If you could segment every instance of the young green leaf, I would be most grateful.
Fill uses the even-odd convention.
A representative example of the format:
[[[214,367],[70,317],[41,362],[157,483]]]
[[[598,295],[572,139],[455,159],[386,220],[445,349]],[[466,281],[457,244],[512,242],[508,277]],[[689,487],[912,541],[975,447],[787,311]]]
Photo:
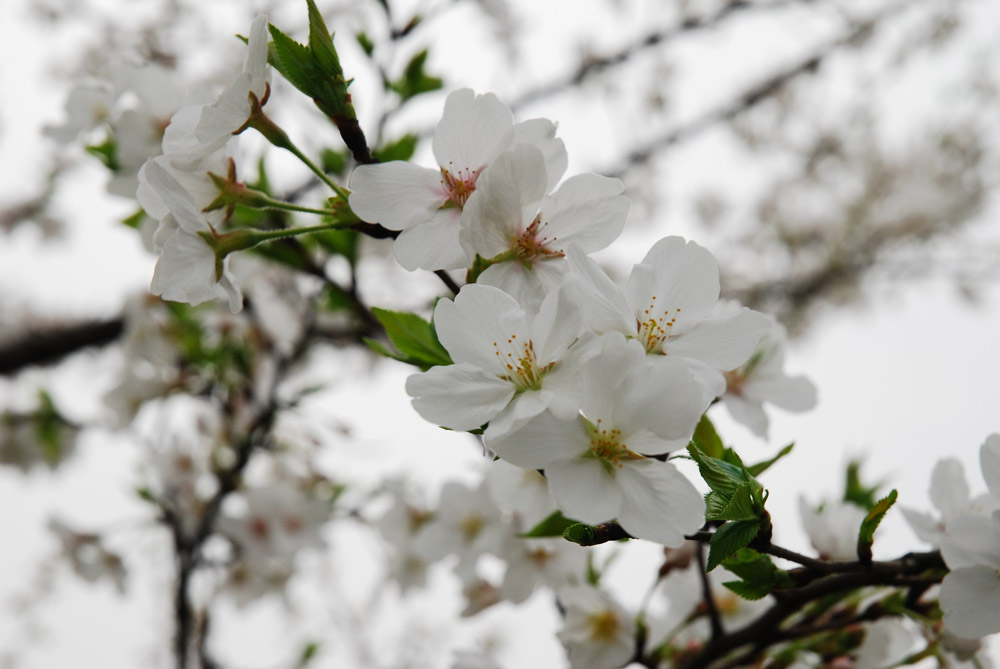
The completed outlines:
[[[692,439],[699,449],[707,455],[716,458],[722,458],[724,449],[723,443],[707,414],[703,414],[695,430]]]
[[[435,366],[453,364],[450,356],[441,344],[431,323],[414,314],[373,308],[373,313],[382,325],[390,341],[398,352],[388,352],[383,345],[367,340],[368,345],[378,352],[425,369]]]
[[[748,470],[755,478],[768,469],[778,461],[791,452],[794,446],[794,441],[783,448],[773,457],[767,460],[748,466]]]
[[[885,515],[895,502],[897,498],[897,492],[894,488],[888,495],[877,502],[862,522],[858,539],[857,551],[859,559],[863,562],[870,562],[872,558],[872,548],[875,532]]]
[[[760,523],[756,520],[727,522],[712,535],[707,563],[707,570],[711,571],[725,559],[748,545],[756,536],[760,528]]]
[[[407,133],[395,141],[385,144],[381,147],[373,151],[373,156],[381,162],[400,161],[406,161],[411,159],[416,150],[418,137],[411,133]]]

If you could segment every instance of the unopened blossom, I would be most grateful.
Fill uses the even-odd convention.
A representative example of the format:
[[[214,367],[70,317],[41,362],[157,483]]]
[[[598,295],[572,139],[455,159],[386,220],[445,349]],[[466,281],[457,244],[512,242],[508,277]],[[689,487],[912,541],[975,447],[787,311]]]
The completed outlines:
[[[608,333],[595,340],[596,352],[576,374],[576,415],[559,417],[549,409],[528,420],[521,428],[485,442],[502,458],[523,468],[544,469],[553,495],[565,516],[592,524],[616,519],[628,533],[676,548],[684,542],[684,535],[699,530],[704,520],[704,502],[700,493],[674,465],[647,456],[663,455],[687,443],[710,399],[682,361],[665,358],[650,361],[641,345],[616,333]]]
[[[789,376],[784,369],[785,350],[787,343],[784,327],[772,317],[768,317],[770,325],[747,362],[738,368],[725,373],[726,391],[721,399],[732,417],[749,428],[758,436],[766,439],[768,427],[768,417],[763,408],[764,403],[772,404],[788,411],[801,412],[814,408],[817,402],[817,393],[814,384],[804,376]],[[741,308],[736,302],[721,302],[717,314],[738,314]]]
[[[548,295],[537,316],[525,312],[513,297],[493,286],[465,285],[454,300],[441,300],[435,310],[434,320],[438,337],[456,364],[436,367],[407,379],[406,388],[416,410],[427,420],[451,429],[470,430],[490,422],[488,433],[499,434],[541,412],[557,400],[560,391],[552,389],[568,382],[560,362],[569,355],[570,347],[583,332],[575,310],[567,310],[557,291]]]
[[[497,157],[463,212],[461,242],[470,257],[479,256],[492,264],[478,277],[478,282],[503,289],[529,308],[534,308],[550,292],[558,286],[567,270],[565,251],[571,244],[585,254],[605,248],[619,236],[625,224],[630,200],[623,195],[624,185],[620,180],[589,174],[576,175],[567,180],[552,194],[546,195],[546,161],[540,149],[528,144],[519,144]]]
[[[606,592],[589,585],[578,585],[564,588],[558,592],[559,601],[565,612],[563,628],[556,635],[567,651],[570,664],[573,669],[614,669],[626,665],[634,656],[636,649],[636,633],[634,616],[630,614]]]
[[[813,547],[823,560],[844,561],[857,559],[857,546],[858,536],[862,522],[867,515],[864,509],[852,503],[838,500],[829,501],[817,506],[807,502],[804,497],[799,497],[799,509],[803,528],[808,536]]]
[[[248,51],[243,70],[220,95],[214,103],[203,107],[194,133],[201,153],[211,153],[223,145],[234,134],[242,130],[247,124],[254,104],[263,104],[269,90],[270,70],[267,61],[268,46],[267,17],[259,14],[252,23],[248,43]]]
[[[565,170],[567,161],[563,142],[555,138],[555,124],[539,118],[515,125],[511,110],[492,94],[477,95],[469,89],[460,89],[449,94],[433,139],[433,151],[437,168],[425,168],[403,161],[360,166],[352,173],[350,206],[363,219],[401,232],[394,244],[396,259],[407,269],[457,269],[467,267],[473,259],[460,244],[459,237],[464,206],[479,186],[479,181],[496,157],[516,143],[529,143],[542,151],[544,164],[540,187],[545,194],[559,179]]]
[[[162,246],[151,284],[151,292],[168,300],[197,304],[216,298],[227,298],[231,311],[236,312],[242,308],[242,293],[227,273],[228,257],[218,261],[215,251],[206,238],[214,235],[215,231],[194,201],[194,196],[158,162],[150,161],[144,168],[145,178],[160,197],[169,213],[162,218],[156,236],[156,242]]]
[[[714,258],[707,249],[678,237],[666,237],[655,243],[641,263],[635,265],[624,287],[616,285],[599,266],[579,250],[571,249],[568,255],[573,272],[567,290],[581,306],[590,326],[599,333],[617,331],[640,342],[648,353],[672,356],[685,360],[700,381],[717,397],[725,391],[723,372],[736,369],[751,357],[760,339],[770,328],[770,321],[761,313],[744,308],[726,315],[715,315],[714,310],[720,294],[719,268]]]

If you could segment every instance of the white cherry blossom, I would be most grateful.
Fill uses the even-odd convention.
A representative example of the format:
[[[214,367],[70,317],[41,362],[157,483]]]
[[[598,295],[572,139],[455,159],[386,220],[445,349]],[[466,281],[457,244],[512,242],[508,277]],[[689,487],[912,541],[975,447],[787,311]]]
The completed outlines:
[[[857,559],[857,542],[861,524],[866,516],[866,511],[853,503],[838,500],[828,501],[819,506],[808,503],[804,497],[799,497],[799,509],[803,528],[808,536],[813,547],[823,560],[845,561]]]
[[[784,327],[772,317],[768,316],[770,327],[757,344],[756,349],[745,364],[724,374],[727,384],[725,393],[722,397],[723,403],[732,417],[749,428],[758,436],[766,439],[768,428],[768,417],[763,408],[765,401],[788,411],[801,412],[814,408],[817,402],[817,392],[814,384],[803,376],[788,376],[784,370],[786,335]],[[722,301],[716,315],[739,313],[742,307],[731,301]]]
[[[704,521],[704,502],[700,493],[673,464],[644,456],[665,454],[687,442],[710,399],[682,362],[666,358],[649,360],[640,344],[611,332],[594,341],[597,352],[576,374],[578,413],[567,420],[547,409],[525,423],[521,428],[493,439],[487,432],[487,445],[505,460],[525,468],[544,469],[553,495],[565,516],[593,524],[615,519],[630,534],[676,547],[684,543],[684,535],[696,531]]]
[[[579,585],[564,588],[558,592],[558,598],[565,611],[563,628],[556,634],[568,653],[570,665],[574,669],[613,669],[626,665],[633,656],[636,649],[634,616],[630,614],[606,592],[589,585]]]
[[[543,119],[534,119],[515,125],[510,109],[492,94],[477,95],[469,89],[460,89],[448,95],[442,117],[436,128],[433,140],[433,150],[438,168],[424,168],[402,161],[360,166],[352,173],[350,204],[354,212],[364,219],[401,232],[394,245],[395,258],[407,269],[456,269],[468,266],[472,259],[458,241],[463,209],[478,186],[479,180],[495,158],[517,142],[528,142],[543,152],[545,165],[541,185],[544,194],[558,181],[566,167],[567,159],[562,141],[555,138],[555,124]]]
[[[231,311],[236,312],[242,308],[242,293],[227,273],[228,257],[218,263],[215,251],[202,235],[212,235],[214,231],[206,216],[195,203],[191,193],[157,161],[151,161],[144,166],[145,179],[160,197],[168,213],[161,220],[154,242],[160,249],[160,257],[156,265],[151,285],[151,292],[168,300],[197,304],[216,298],[227,298]]]
[[[565,251],[569,245],[575,245],[586,254],[605,248],[619,236],[625,224],[630,200],[623,195],[624,185],[620,180],[589,174],[575,175],[562,184],[556,192],[546,196],[546,160],[540,149],[528,144],[518,144],[497,158],[468,202],[462,216],[461,243],[470,257],[479,256],[494,263],[480,275],[477,282],[502,288],[529,308],[535,308],[548,293],[557,288],[567,270]]]
[[[243,129],[249,119],[252,109],[251,94],[262,104],[269,88],[270,70],[267,62],[268,42],[268,16],[258,15],[252,24],[248,40],[248,51],[243,70],[220,95],[214,103],[203,107],[194,133],[200,153],[211,153],[220,147],[234,134]]]
[[[463,287],[454,301],[441,300],[435,310],[434,320],[438,337],[456,364],[436,367],[407,379],[406,388],[417,411],[427,420],[452,429],[471,430],[489,422],[488,435],[505,432],[542,411],[558,399],[560,384],[565,385],[567,380],[560,363],[569,353],[570,346],[583,333],[575,311],[566,311],[558,292],[550,294],[536,316],[526,313],[513,297],[496,288],[474,284]]]
[[[722,372],[737,368],[749,359],[762,335],[770,329],[770,322],[763,314],[744,308],[728,315],[718,316],[713,313],[720,291],[718,265],[710,252],[697,244],[678,237],[666,237],[655,243],[641,263],[635,265],[624,287],[616,285],[600,267],[579,250],[571,249],[567,253],[573,272],[566,289],[586,315],[589,324],[597,333],[617,331],[639,341],[649,354],[663,354],[685,360],[700,381],[717,397],[725,391],[725,381]]]
[[[988,517],[993,511],[1000,509],[1000,435],[994,434],[988,437],[980,448],[980,459],[981,469],[989,491],[973,497],[960,462],[952,457],[939,460],[932,472],[931,483],[928,493],[932,503],[940,513],[939,517],[910,508],[903,508],[904,517],[919,538],[940,548],[943,540],[947,535],[949,525],[953,520],[966,516]]]

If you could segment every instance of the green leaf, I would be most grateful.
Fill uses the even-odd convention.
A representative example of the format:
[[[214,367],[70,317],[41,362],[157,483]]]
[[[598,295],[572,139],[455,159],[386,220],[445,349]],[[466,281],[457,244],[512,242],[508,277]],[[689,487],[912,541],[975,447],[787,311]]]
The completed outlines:
[[[326,25],[321,13],[313,0],[307,0],[309,20],[309,40],[308,45],[320,67],[327,72],[342,72],[338,56],[334,47],[331,34]]]
[[[272,38],[269,48],[268,59],[270,64],[286,79],[301,91],[309,95],[314,68],[312,63],[310,49],[306,46],[298,43],[273,25],[268,25]]]
[[[564,533],[570,526],[580,524],[578,521],[564,517],[561,512],[557,510],[544,519],[527,532],[517,535],[524,538],[557,537],[564,536]]]
[[[317,656],[320,646],[318,642],[308,642],[301,652],[299,660],[296,666],[300,669],[305,667],[311,663],[313,659]]]
[[[344,175],[349,165],[349,153],[346,151],[338,151],[327,148],[321,150],[320,155],[320,161],[323,171],[328,174],[332,174],[340,176]]]
[[[748,466],[748,470],[754,477],[758,476],[769,468],[778,461],[790,453],[794,446],[794,441],[781,449],[775,456],[768,460],[764,461]]]
[[[386,84],[388,88],[398,93],[404,101],[420,94],[440,89],[444,85],[441,78],[429,76],[423,71],[429,52],[425,49],[415,55],[408,63],[401,78]]]
[[[697,463],[702,477],[713,491],[721,493],[727,501],[731,498],[737,488],[748,480],[748,474],[742,469],[724,461],[704,454],[694,443],[688,445],[688,452]]]
[[[390,341],[399,353],[390,356],[418,366],[425,370],[435,366],[453,364],[450,356],[445,348],[440,344],[432,323],[426,321],[415,314],[391,311],[373,307],[372,312],[382,325]],[[381,353],[385,352],[375,349]]]
[[[372,56],[375,46],[370,37],[364,32],[362,31],[355,34],[356,40],[367,56]]]
[[[710,520],[730,520],[735,521],[752,520],[756,520],[760,514],[761,509],[756,508],[756,503],[754,499],[753,486],[754,482],[747,482],[738,487],[718,518],[706,518]]]
[[[692,439],[699,449],[707,455],[716,458],[722,458],[724,449],[723,443],[707,414],[703,414],[694,432]]]
[[[725,559],[732,555],[741,548],[745,548],[756,536],[760,528],[760,523],[756,520],[727,522],[713,534],[710,543],[710,550],[707,563],[707,570],[711,571]]]
[[[846,472],[844,501],[851,502],[856,504],[867,510],[871,510],[876,504],[878,490],[880,483],[871,486],[865,485],[861,479],[861,462],[856,460],[848,463]]]
[[[418,138],[415,134],[408,133],[393,142],[389,142],[373,152],[373,156],[381,162],[400,161],[407,161],[411,159],[415,152],[417,146]]]
[[[124,219],[121,222],[128,227],[138,230],[147,216],[144,210],[140,208],[135,212]]]
[[[107,168],[113,172],[117,172],[121,169],[117,157],[117,145],[115,139],[109,134],[105,140],[99,144],[85,146],[86,151],[100,160]]]
[[[753,601],[761,599],[769,594],[773,590],[772,586],[767,584],[753,583],[745,581],[728,581],[723,583],[724,586],[742,598],[748,600]]]
[[[877,502],[862,522],[859,534],[857,550],[859,559],[864,562],[870,562],[872,558],[872,547],[874,539],[874,534],[887,512],[895,504],[897,497],[897,492],[894,488],[888,495]]]

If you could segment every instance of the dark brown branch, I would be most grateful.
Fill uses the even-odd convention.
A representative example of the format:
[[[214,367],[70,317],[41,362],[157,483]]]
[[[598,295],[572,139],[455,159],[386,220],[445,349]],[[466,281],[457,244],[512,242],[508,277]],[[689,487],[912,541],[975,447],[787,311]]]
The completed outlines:
[[[704,543],[698,542],[698,557],[697,565],[702,588],[703,598],[710,624],[710,639],[714,640],[721,636],[724,632],[719,611],[712,593],[712,588],[706,567],[704,548]]]
[[[54,329],[42,332],[32,332],[12,342],[0,347],[0,375],[11,375],[31,365],[53,364],[66,356],[82,349],[94,346],[104,346],[116,340],[124,330],[124,319],[120,317],[107,320],[88,322]]]

